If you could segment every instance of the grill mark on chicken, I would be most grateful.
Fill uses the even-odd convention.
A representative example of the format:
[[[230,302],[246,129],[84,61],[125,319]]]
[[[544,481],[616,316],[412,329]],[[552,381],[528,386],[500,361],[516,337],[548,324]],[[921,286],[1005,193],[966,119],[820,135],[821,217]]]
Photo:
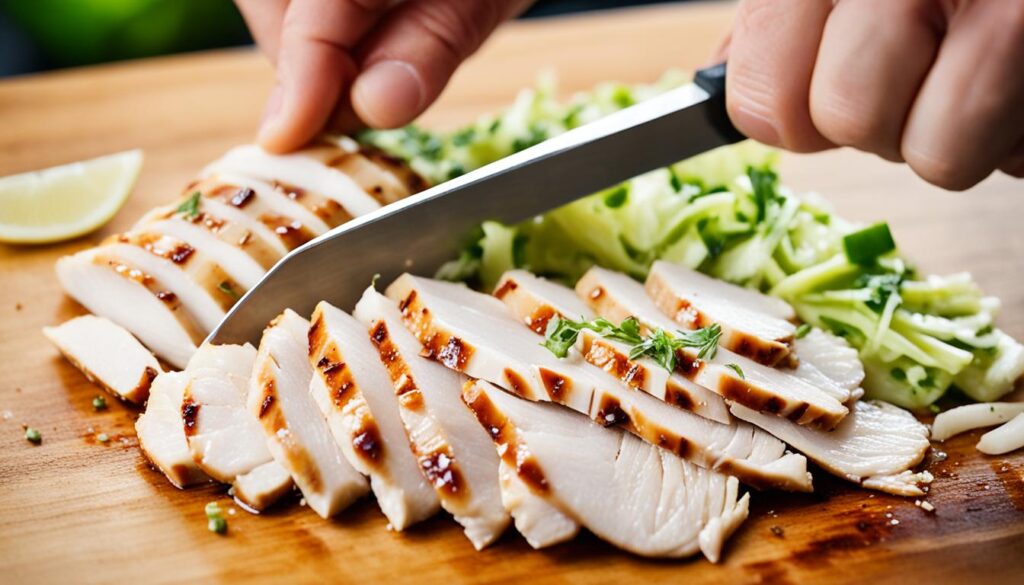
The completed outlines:
[[[634,412],[631,424],[631,431],[649,442],[678,455],[682,458],[692,461],[698,461],[709,467],[713,467],[712,462],[708,461],[706,457],[698,457],[700,450],[688,440],[650,421],[639,412]]]
[[[514,393],[522,397],[532,396],[533,393],[530,387],[524,379],[516,372],[509,368],[505,368],[503,371],[503,375],[508,385],[507,387]]]
[[[359,431],[352,439],[352,443],[355,448],[355,452],[358,456],[369,464],[374,464],[383,459],[383,454],[384,444],[378,428],[373,424],[368,424]]]
[[[811,408],[810,404],[804,401],[795,402],[791,407],[787,409],[787,403],[781,398],[768,394],[749,382],[729,376],[723,376],[719,382],[719,392],[725,399],[733,401],[760,412],[766,412],[787,418],[799,424],[813,426],[828,430],[835,427],[839,420],[835,417]]]
[[[392,341],[385,321],[379,321],[371,326],[370,333],[370,338],[387,370],[401,405],[415,412],[423,412],[424,408],[422,395],[413,378],[410,369],[401,357],[396,344]]]
[[[791,352],[792,337],[785,339],[776,340],[776,343],[767,343],[755,336],[734,330],[723,345],[727,349],[760,363],[773,366],[782,363],[792,363],[796,361],[794,356]],[[795,359],[786,359],[791,357]]]
[[[527,317],[526,324],[530,329],[539,334],[544,335],[550,322],[554,318],[564,318],[549,306],[542,306]]]
[[[518,288],[518,284],[513,280],[508,279],[502,282],[498,288],[494,291],[493,296],[499,299],[503,300],[510,292],[514,291]]]
[[[405,323],[410,327],[414,334],[423,345],[423,356],[439,362],[449,368],[458,371],[465,371],[466,365],[474,352],[474,348],[461,339],[435,327],[430,317],[430,313],[419,301],[414,289],[400,301],[398,305]]]
[[[670,313],[676,321],[691,329],[698,329],[708,325],[708,320],[704,314],[694,307],[691,303],[684,299],[678,299],[674,308]]]
[[[429,453],[423,453],[419,452],[416,445],[411,444],[421,468],[428,481],[436,490],[445,492],[449,498],[455,498],[462,499],[467,490],[465,480],[449,447],[446,445]]]
[[[514,425],[499,411],[485,394],[475,389],[473,380],[469,380],[463,385],[462,400],[470,409],[495,443],[504,447],[500,452],[502,460],[516,471],[518,476],[531,491],[539,495],[545,495],[550,489],[548,482],[537,460],[530,452],[526,444],[521,441]]]
[[[706,364],[703,360],[693,358],[687,351],[681,349],[675,352],[676,356],[676,366],[675,370],[683,376],[691,380],[695,379]]]
[[[582,353],[586,361],[602,369],[633,388],[642,390],[646,380],[647,371],[640,364],[632,362],[628,357],[619,352],[608,344],[590,336],[584,336],[583,341]]]
[[[313,239],[316,235],[299,221],[291,218],[275,214],[267,214],[260,215],[259,220],[276,234],[288,249],[292,250]]]
[[[600,399],[598,409],[593,418],[595,421],[604,426],[627,425],[631,424],[631,417],[626,411],[622,409],[621,404],[618,400],[611,396],[607,395],[602,395]]]
[[[195,403],[190,397],[186,397],[183,401],[181,407],[181,412],[185,435],[190,436],[195,435],[198,415],[200,409],[200,405]]]
[[[264,363],[263,368],[255,375],[262,397],[259,408],[258,419],[265,429],[275,436],[284,456],[288,461],[294,475],[305,478],[311,491],[320,492],[323,487],[323,481],[318,468],[307,450],[295,441],[286,421],[277,397],[275,374],[271,368],[278,367],[276,360],[271,359]],[[283,316],[282,312],[268,327],[272,327]]]
[[[304,207],[333,228],[354,218],[340,204],[332,199],[302,189],[294,186],[285,184],[277,181],[270,182],[275,190]]]
[[[538,370],[542,383],[549,396],[553,402],[565,404],[565,398],[568,393],[572,391],[572,384],[569,379],[549,369],[540,367]]]
[[[665,396],[664,401],[674,405],[682,409],[692,411],[696,408],[697,402],[694,398],[691,393],[671,380],[666,381]]]
[[[243,208],[250,203],[256,196],[255,192],[252,188],[246,187],[238,188],[234,194],[229,199],[230,204],[238,208]]]
[[[413,194],[426,189],[429,185],[427,181],[417,173],[406,163],[400,159],[388,154],[381,150],[367,145],[360,145],[359,152],[371,162],[376,164],[390,174],[404,187],[408,194]]]

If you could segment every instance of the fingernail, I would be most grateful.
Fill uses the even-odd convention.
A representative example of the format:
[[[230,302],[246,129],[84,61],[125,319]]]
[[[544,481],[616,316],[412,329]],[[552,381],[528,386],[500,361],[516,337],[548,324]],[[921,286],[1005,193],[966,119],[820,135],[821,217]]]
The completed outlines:
[[[419,113],[422,108],[425,97],[423,82],[416,70],[409,63],[392,60],[376,63],[358,76],[353,87],[352,96],[353,105],[361,118],[371,126],[384,127],[392,127],[405,124]]]
[[[275,126],[278,124],[278,119],[283,100],[283,87],[279,84],[274,86],[268,97],[267,103],[264,109],[262,116],[260,128],[258,135],[258,140],[262,142],[273,134]]]
[[[774,146],[781,146],[781,141],[779,132],[773,120],[760,113],[745,107],[741,106],[735,110],[735,118],[733,122],[743,133],[752,138],[763,143]]]

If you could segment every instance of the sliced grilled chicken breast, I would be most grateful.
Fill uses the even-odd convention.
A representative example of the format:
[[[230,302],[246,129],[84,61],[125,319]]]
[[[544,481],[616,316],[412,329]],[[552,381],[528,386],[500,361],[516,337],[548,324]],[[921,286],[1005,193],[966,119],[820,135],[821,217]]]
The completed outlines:
[[[865,376],[864,369],[857,352],[845,339],[813,327],[804,337],[795,341],[795,350],[800,360],[812,363],[818,370],[831,379],[839,386],[852,392],[860,388]]]
[[[850,481],[899,495],[923,495],[918,483],[928,483],[908,470],[921,461],[929,445],[928,430],[907,411],[885,403],[858,401],[853,405],[850,414],[833,430],[827,432],[808,428],[779,417],[756,412],[735,403],[731,409],[734,415],[769,432],[799,451],[828,471]]]
[[[146,402],[153,380],[162,370],[156,358],[128,331],[107,319],[90,315],[85,315],[70,320],[56,327],[44,327],[43,333],[75,367],[79,369],[87,378],[120,399],[139,404]]]
[[[236,477],[233,486],[234,499],[244,508],[251,512],[257,513],[263,511],[289,493],[295,485],[290,474],[282,465],[273,459],[263,464],[258,466],[247,473]]]
[[[499,463],[499,478],[503,506],[512,516],[516,529],[533,549],[540,549],[555,545],[573,539],[578,533],[580,525],[547,500],[533,494],[514,466],[502,459]]]
[[[669,372],[649,358],[629,358],[630,350],[624,344],[603,338],[592,331],[583,330],[578,348],[587,361],[613,375],[630,386],[648,393],[665,402],[721,423],[729,423],[731,418],[724,400],[718,395],[676,372]],[[580,300],[572,289],[544,279],[522,270],[512,270],[503,275],[495,290],[495,296],[504,302],[507,308],[536,333],[544,334],[551,319],[556,317],[574,320],[579,319],[590,320],[595,316],[592,310]]]
[[[435,514],[440,509],[436,494],[419,469],[419,465],[410,448],[399,412],[399,404],[387,372],[369,338],[367,325],[325,302],[320,302],[314,311],[309,332],[309,359],[314,371],[310,388],[311,394],[327,420],[334,438],[353,467],[370,478],[370,484],[379,506],[393,528],[400,531]]]
[[[154,276],[107,253],[104,248],[92,248],[59,259],[56,264],[57,277],[65,291],[92,313],[109,319],[132,333],[148,348],[175,367],[183,368],[205,334],[202,328],[184,308],[176,295]]]
[[[189,380],[181,402],[183,427],[194,460],[209,476],[224,483],[234,484],[236,497],[250,509],[261,510],[273,502],[272,495],[283,494],[289,489],[291,482],[265,483],[266,479],[280,478],[281,474],[270,467],[243,481],[248,489],[238,490],[239,478],[273,462],[277,466],[267,446],[266,438],[259,422],[246,407],[247,391],[257,352],[251,345],[220,345],[204,344],[194,354],[185,370]]]
[[[738,497],[738,480],[695,466],[666,451],[646,443],[618,429],[604,428],[579,415],[552,405],[534,403],[514,397],[485,382],[472,380],[463,387],[463,398],[490,434],[505,464],[517,474],[527,488],[551,502],[563,512],[608,542],[637,554],[654,557],[684,557],[702,550],[709,559],[717,562],[724,541],[747,517],[749,496]]]
[[[275,460],[288,470],[309,506],[322,517],[327,518],[339,512],[368,491],[367,481],[347,461],[332,436],[328,425],[309,391],[313,371],[308,362],[307,339],[309,323],[291,310],[285,310],[264,331],[251,378],[247,400],[248,409],[256,415],[263,427],[269,449]]]
[[[401,314],[393,302],[369,288],[355,307],[355,316],[368,326],[371,340],[388,372],[400,405],[400,413],[408,439],[421,471],[434,488],[443,508],[452,514],[476,549],[481,549],[496,540],[508,526],[509,516],[501,501],[498,458],[486,433],[460,399],[461,388],[464,378],[457,373],[420,356],[421,344],[403,327]]]
[[[687,328],[697,329],[717,322],[721,327],[721,346],[760,363],[772,366],[788,360],[796,328],[788,319],[792,319],[793,310],[784,301],[719,280],[683,266],[657,260],[652,266],[645,286],[650,296],[661,309]],[[588,292],[596,289],[588,281],[591,275],[585,275],[579,285]]]
[[[185,243],[166,236],[151,233],[142,235],[120,235],[100,247],[101,253],[141,270],[163,284],[176,297],[205,333],[215,328],[231,305],[244,290],[226,275],[220,267],[209,261]]]
[[[189,189],[201,191],[205,201],[213,201],[232,207],[266,229],[273,230],[273,222],[268,222],[265,218],[282,217],[297,221],[310,231],[319,234],[352,218],[336,201],[318,194],[305,192],[274,181],[269,182],[238,174],[225,173],[216,175],[195,182]],[[278,243],[284,248],[289,248],[290,244],[286,239]]]
[[[685,348],[676,353],[681,373],[701,385],[719,394],[727,400],[741,404],[756,411],[779,415],[801,424],[829,430],[835,427],[849,411],[844,405],[851,394],[834,384],[826,391],[811,385],[786,371],[765,366],[720,347],[715,357],[709,360],[700,360],[695,349]],[[617,323],[631,316],[637,318],[645,329],[661,329],[672,332],[679,326],[664,314],[645,293],[643,286],[622,274],[602,270],[590,272],[586,284],[581,280],[576,289],[583,300],[600,315]],[[728,365],[738,366],[741,372],[736,371]],[[845,396],[846,400],[838,400],[836,396]]]
[[[149,461],[159,469],[175,487],[183,488],[206,481],[208,477],[196,464],[192,457],[182,425],[181,407],[182,397],[188,381],[188,376],[180,372],[161,373],[153,382],[145,411],[136,422],[135,426],[141,449]]]
[[[210,164],[203,172],[204,176],[229,173],[246,176],[265,181],[276,181],[307,191],[319,193],[336,201],[352,216],[359,216],[375,210],[381,206],[380,202],[362,189],[360,185],[341,171],[326,165],[322,153],[318,151],[310,152],[302,151],[285,155],[270,154],[255,145],[243,145],[230,150],[218,160]],[[342,151],[334,149],[339,156]]]
[[[586,361],[575,351],[567,359],[558,359],[540,346],[538,336],[519,323],[497,299],[460,285],[404,274],[387,288],[388,297],[398,300],[405,326],[423,343],[425,353],[452,369],[488,381],[530,400],[556,402],[587,415],[604,426],[621,425],[640,437],[705,467],[725,471],[754,486],[807,491],[811,483],[804,456],[787,453],[782,442],[747,424],[721,424],[667,404],[645,393],[634,390]]]
[[[336,169],[346,174],[364,190],[384,205],[391,203],[423,189],[426,184],[405,163],[377,149],[361,145],[357,141],[345,136],[341,136],[328,142],[328,146],[310,147],[305,150],[312,157],[323,161],[326,166]],[[340,154],[335,147],[340,148]]]

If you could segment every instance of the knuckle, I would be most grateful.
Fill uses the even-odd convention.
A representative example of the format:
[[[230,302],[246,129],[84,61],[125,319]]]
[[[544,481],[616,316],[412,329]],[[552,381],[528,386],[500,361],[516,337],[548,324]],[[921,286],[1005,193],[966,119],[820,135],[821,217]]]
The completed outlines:
[[[837,87],[813,92],[810,104],[810,115],[815,126],[822,135],[837,145],[858,147],[863,149],[877,146],[880,138],[885,129],[885,124],[880,113],[867,111],[859,104],[845,95]]]
[[[926,181],[942,188],[953,191],[963,191],[977,184],[987,173],[982,176],[977,176],[965,167],[956,157],[944,152],[936,153],[911,146],[904,149],[902,155],[906,162],[916,174]]]
[[[496,0],[487,0],[467,1],[453,0],[445,2],[436,2],[411,5],[413,20],[421,31],[441,44],[459,60],[465,59],[481,45],[489,34],[501,22],[503,2]]]

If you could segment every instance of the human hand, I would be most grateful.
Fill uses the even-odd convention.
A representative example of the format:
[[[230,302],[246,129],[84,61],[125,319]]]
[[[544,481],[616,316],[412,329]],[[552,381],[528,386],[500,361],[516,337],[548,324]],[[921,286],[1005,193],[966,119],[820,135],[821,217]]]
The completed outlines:
[[[838,146],[851,146],[893,161],[905,161],[919,176],[941,187],[958,190],[973,186],[997,169],[1024,178],[1024,1],[1008,0],[742,0],[728,47],[727,103],[731,119],[742,132],[758,141],[805,153]]]
[[[349,130],[362,124],[383,128],[398,127],[411,121],[436,99],[459,64],[474,52],[501,22],[514,16],[531,3],[527,0],[235,0],[257,43],[275,66],[278,81],[269,98],[258,140],[263,147],[272,152],[285,152],[301,146],[325,128]]]

